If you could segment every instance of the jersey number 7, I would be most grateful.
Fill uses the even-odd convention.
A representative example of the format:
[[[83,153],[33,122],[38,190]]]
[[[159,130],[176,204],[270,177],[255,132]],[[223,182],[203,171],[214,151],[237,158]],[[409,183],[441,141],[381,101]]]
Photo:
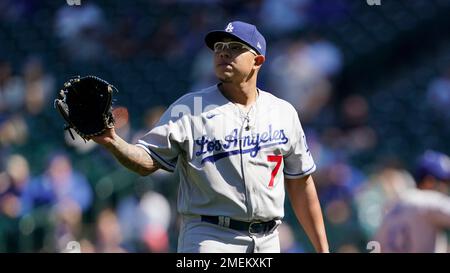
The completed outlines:
[[[271,188],[272,188],[274,183],[274,179],[278,172],[281,165],[282,160],[282,156],[280,155],[268,155],[267,158],[268,161],[271,162],[276,162],[276,165],[274,169],[272,170],[271,175],[271,176],[268,187]]]

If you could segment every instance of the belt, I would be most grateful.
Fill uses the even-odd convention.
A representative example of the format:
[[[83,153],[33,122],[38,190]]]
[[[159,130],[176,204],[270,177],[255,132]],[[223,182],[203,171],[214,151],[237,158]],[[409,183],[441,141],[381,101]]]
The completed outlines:
[[[277,224],[275,220],[271,220],[266,222],[261,222],[257,221],[249,222],[234,220],[228,217],[218,216],[209,216],[201,215],[201,221],[229,228],[240,231],[246,231],[252,234],[265,234],[273,231]]]

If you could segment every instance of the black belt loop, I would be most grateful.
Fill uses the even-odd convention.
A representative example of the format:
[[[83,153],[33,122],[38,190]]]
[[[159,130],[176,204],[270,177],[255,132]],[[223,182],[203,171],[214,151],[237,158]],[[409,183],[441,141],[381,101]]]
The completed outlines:
[[[251,234],[263,234],[268,233],[273,231],[277,223],[275,220],[273,220],[266,222],[260,222],[256,221],[252,222],[246,222],[242,221],[234,220],[228,217],[222,216],[211,216],[201,215],[201,221],[229,228],[236,230],[243,231],[247,232]]]

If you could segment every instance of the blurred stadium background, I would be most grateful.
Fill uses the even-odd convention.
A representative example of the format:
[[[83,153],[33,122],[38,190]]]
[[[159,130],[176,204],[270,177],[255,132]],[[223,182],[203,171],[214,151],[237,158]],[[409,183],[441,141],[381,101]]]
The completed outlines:
[[[150,129],[167,106],[181,95],[214,83],[210,51],[204,46],[203,37],[207,31],[223,27],[228,21],[241,20],[255,23],[268,40],[267,61],[263,67],[258,86],[291,102],[299,112],[318,170],[314,175],[322,204],[332,252],[367,252],[366,246],[378,226],[386,204],[395,198],[404,188],[414,186],[413,169],[416,157],[426,149],[434,149],[450,154],[450,116],[450,0],[381,0],[381,6],[369,6],[365,0],[227,0],[141,0],[127,1],[81,0],[81,6],[70,6],[63,0],[1,0],[0,5],[0,252],[62,252],[69,241],[80,241],[83,252],[175,252],[178,227],[176,208],[177,181],[173,174],[160,171],[148,177],[140,177],[121,167],[107,152],[90,142],[85,144],[80,138],[73,142],[63,131],[63,122],[54,109],[52,103],[61,85],[71,76],[93,74],[108,80],[119,89],[115,112],[119,134],[131,143]],[[286,223],[281,229],[282,252],[311,252],[312,248],[286,202]]]

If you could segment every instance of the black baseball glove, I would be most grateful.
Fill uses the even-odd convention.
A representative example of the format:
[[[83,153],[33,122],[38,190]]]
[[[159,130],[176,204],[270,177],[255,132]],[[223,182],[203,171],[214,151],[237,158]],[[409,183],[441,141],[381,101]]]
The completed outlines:
[[[113,92],[118,90],[114,86],[103,80],[95,76],[87,76],[83,77],[77,76],[64,83],[64,86],[54,103],[55,106],[66,122],[64,130],[69,130],[70,135],[74,138],[71,129],[75,130],[85,141],[94,136],[100,135],[108,128],[114,127],[114,118],[112,112],[112,100]]]

